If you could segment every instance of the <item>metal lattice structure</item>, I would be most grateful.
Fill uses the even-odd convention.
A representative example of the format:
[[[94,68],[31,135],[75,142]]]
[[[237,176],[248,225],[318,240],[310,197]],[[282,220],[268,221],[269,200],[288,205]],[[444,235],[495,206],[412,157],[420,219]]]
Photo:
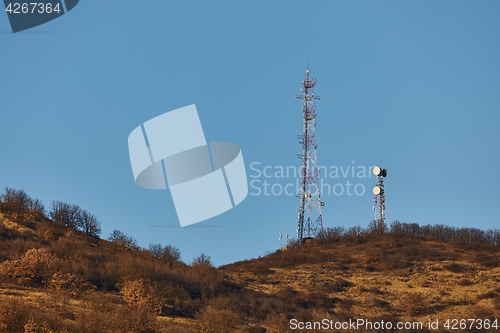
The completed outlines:
[[[307,239],[315,238],[318,233],[323,230],[322,215],[322,207],[324,204],[321,200],[321,188],[319,184],[319,170],[317,162],[316,120],[316,113],[315,100],[320,100],[321,96],[315,96],[314,91],[314,87],[316,83],[315,79],[311,77],[309,69],[306,69],[306,77],[302,80],[303,86],[301,95],[294,95],[294,99],[303,99],[303,132],[299,137],[302,148],[302,153],[297,156],[302,160],[301,177],[301,186],[298,195],[300,202],[300,207],[298,215],[298,238],[302,243]]]
[[[377,178],[377,182],[375,187],[373,188],[374,198],[374,206],[371,208],[374,210],[374,214],[373,227],[375,232],[379,234],[386,232],[385,215],[385,201],[386,199],[384,187],[384,179],[387,175],[388,172],[387,169],[382,169],[379,167],[374,167],[373,172]]]

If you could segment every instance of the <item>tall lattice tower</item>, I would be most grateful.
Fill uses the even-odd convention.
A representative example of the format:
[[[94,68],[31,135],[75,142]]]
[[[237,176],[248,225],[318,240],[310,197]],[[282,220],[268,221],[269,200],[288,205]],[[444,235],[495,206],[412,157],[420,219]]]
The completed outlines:
[[[321,199],[319,180],[319,170],[317,162],[316,120],[316,113],[315,100],[320,100],[321,96],[315,96],[314,91],[314,87],[316,83],[315,79],[311,77],[309,69],[306,69],[306,76],[303,80],[302,95],[294,95],[294,99],[303,99],[303,132],[299,137],[302,148],[302,153],[297,156],[302,160],[301,177],[301,187],[298,196],[300,200],[300,207],[298,215],[298,238],[302,243],[307,239],[313,238],[323,229],[322,216],[322,207],[324,204]]]

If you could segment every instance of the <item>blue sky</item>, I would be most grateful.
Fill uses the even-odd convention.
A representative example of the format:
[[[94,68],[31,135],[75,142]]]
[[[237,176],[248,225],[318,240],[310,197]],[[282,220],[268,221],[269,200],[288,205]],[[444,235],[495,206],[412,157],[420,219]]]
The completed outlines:
[[[317,82],[316,92],[323,96],[317,107],[318,163],[328,168],[367,167],[381,164],[390,171],[385,183],[387,198],[387,219],[424,224],[440,223],[459,227],[498,228],[500,121],[500,26],[498,1],[168,1],[153,0],[141,2],[83,1],[64,17],[27,31],[12,35],[6,14],[0,14],[0,187],[23,189],[49,206],[53,199],[74,203],[95,214],[102,223],[103,239],[115,228],[135,237],[142,247],[154,242],[178,246],[186,263],[204,252],[218,265],[255,257],[279,248],[278,232],[295,234],[299,201],[295,196],[250,195],[233,210],[191,227],[180,228],[169,191],[144,190],[135,185],[128,155],[127,137],[135,127],[162,113],[195,103],[208,141],[236,142],[242,149],[249,179],[264,181],[249,165],[261,170],[266,166],[299,166],[297,134],[301,131],[301,101],[293,101],[293,93],[299,93],[307,62]],[[365,195],[324,195],[324,227],[366,225],[373,217],[372,206],[375,178],[351,176],[323,179],[338,190],[348,181],[365,189]],[[294,177],[266,179],[277,188],[296,181]]]

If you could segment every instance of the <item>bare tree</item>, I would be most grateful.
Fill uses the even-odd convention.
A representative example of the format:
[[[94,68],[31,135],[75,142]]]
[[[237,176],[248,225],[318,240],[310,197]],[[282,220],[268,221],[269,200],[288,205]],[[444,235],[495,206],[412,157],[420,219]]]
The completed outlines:
[[[198,257],[193,259],[192,266],[198,266],[213,267],[212,260],[211,262],[211,257],[206,255],[203,253]]]
[[[82,211],[78,205],[68,204],[64,202],[58,201],[53,201],[51,211],[48,213],[53,221],[62,225],[76,229],[82,228]]]
[[[137,241],[133,238],[120,231],[121,230],[114,229],[108,238],[109,241],[119,244],[128,249],[136,249],[138,248]]]
[[[101,232],[100,223],[94,215],[90,213],[85,210],[81,210],[81,223],[82,229],[88,236],[99,237]]]
[[[171,268],[174,263],[175,263],[180,261],[181,255],[180,250],[176,247],[171,245],[167,245],[163,247],[161,244],[150,244],[149,246],[149,250],[155,258],[159,259],[164,262],[168,263]]]
[[[9,214],[15,218],[21,218],[32,221],[42,221],[45,217],[45,209],[43,204],[40,200],[32,198],[23,190],[16,190],[12,188],[6,187],[4,193],[0,195],[0,211],[4,213]]]

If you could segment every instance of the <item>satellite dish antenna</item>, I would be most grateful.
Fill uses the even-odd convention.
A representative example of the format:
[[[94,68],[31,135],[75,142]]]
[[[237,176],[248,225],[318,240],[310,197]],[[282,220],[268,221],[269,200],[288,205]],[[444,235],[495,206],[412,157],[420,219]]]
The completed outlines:
[[[388,169],[383,169],[378,166],[373,167],[373,172],[377,179],[376,185],[373,189],[374,199],[374,205],[371,210],[374,210],[374,215],[373,226],[377,229],[373,229],[378,233],[384,233],[386,228],[385,221],[385,202],[386,198],[384,194],[384,179],[388,173]]]

